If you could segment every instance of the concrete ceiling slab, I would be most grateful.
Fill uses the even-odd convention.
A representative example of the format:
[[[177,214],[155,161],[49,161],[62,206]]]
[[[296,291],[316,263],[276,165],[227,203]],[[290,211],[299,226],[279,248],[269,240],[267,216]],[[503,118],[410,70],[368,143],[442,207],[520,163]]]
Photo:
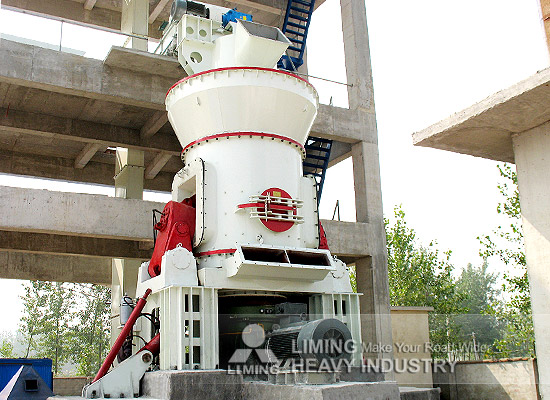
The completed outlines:
[[[79,22],[94,26],[103,27],[120,31],[122,0],[97,0],[92,9],[85,9],[84,4],[86,0],[2,0],[2,6],[55,17]],[[204,3],[225,7],[230,9],[237,8],[241,12],[252,14],[254,21],[267,25],[278,26],[282,24],[287,2],[286,0],[211,0]],[[154,39],[160,38],[163,32],[159,30],[162,23],[169,20],[171,1],[169,1],[161,10],[149,26],[149,36]],[[161,0],[150,0],[150,13],[154,11]],[[315,9],[325,2],[323,0],[316,0]]]
[[[457,113],[423,130],[413,134],[413,141],[414,145],[439,149],[486,158],[498,161],[514,162],[512,143],[511,135],[532,129],[550,120],[550,67],[541,71],[525,80],[494,94],[464,110]]]

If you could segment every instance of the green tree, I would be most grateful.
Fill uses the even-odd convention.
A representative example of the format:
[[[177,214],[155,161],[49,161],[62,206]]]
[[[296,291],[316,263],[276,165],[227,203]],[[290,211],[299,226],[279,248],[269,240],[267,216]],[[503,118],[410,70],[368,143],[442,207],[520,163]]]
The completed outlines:
[[[76,364],[78,374],[89,375],[97,371],[108,349],[109,340],[110,308],[106,305],[110,297],[110,289],[100,285],[32,281],[24,284],[25,294],[22,298],[24,307],[24,311],[20,326],[26,350],[26,358],[32,353],[37,356],[51,358],[53,362],[54,373],[58,374],[62,366],[68,361],[72,361]]]
[[[53,363],[54,374],[58,374],[62,365],[68,361],[70,356],[69,347],[69,338],[75,305],[75,298],[73,288],[73,284],[54,282],[47,282],[43,289],[48,301],[40,320],[40,328],[39,335],[37,339],[37,356],[51,358]]]
[[[25,293],[22,297],[24,310],[20,325],[20,329],[26,349],[24,357],[29,357],[31,350],[38,357],[52,358],[54,373],[58,374],[60,368],[69,358],[70,354],[68,350],[69,334],[73,317],[72,313],[75,305],[73,288],[74,284],[70,284],[55,282],[31,281],[24,284]]]
[[[0,357],[5,358],[11,358],[15,357],[14,352],[14,339],[13,335],[5,333],[0,338]]]
[[[435,242],[431,242],[428,246],[422,246],[417,241],[416,232],[407,225],[403,208],[399,206],[394,209],[395,222],[391,225],[389,220],[385,220],[388,255],[388,266],[391,306],[432,306],[435,312],[430,314],[430,340],[440,349],[451,346],[460,339],[460,330],[454,319],[455,315],[464,311],[460,304],[465,295],[457,292],[455,282],[452,275],[453,266],[450,262],[451,251],[440,253],[435,246]],[[433,357],[446,357],[448,352],[441,350],[434,350]]]
[[[495,256],[514,272],[504,274],[503,290],[507,300],[505,305],[493,309],[493,314],[505,325],[503,337],[495,342],[498,356],[506,357],[513,356],[534,356],[534,334],[531,313],[531,305],[528,279],[523,240],[519,192],[517,184],[517,174],[509,164],[501,164],[498,168],[503,181],[497,185],[502,198],[497,207],[497,213],[507,217],[507,225],[499,226],[492,233],[478,238],[482,246],[480,254],[485,260]]]
[[[465,309],[465,314],[456,317],[456,322],[459,324],[464,336],[475,335],[476,343],[485,347],[491,348],[494,342],[501,338],[502,323],[494,316],[493,310],[501,305],[500,294],[500,290],[495,288],[498,275],[487,272],[488,265],[485,259],[481,267],[474,267],[471,263],[463,270],[456,284],[457,292],[461,294],[462,299],[460,306]]]
[[[77,366],[77,374],[85,376],[89,376],[95,373],[99,368],[109,349],[110,315],[110,307],[107,305],[110,300],[111,294],[110,288],[104,286],[87,284],[89,285],[80,285],[79,290],[79,309],[76,314],[76,322],[71,335],[71,359]]]
[[[30,282],[23,284],[25,293],[21,298],[23,302],[23,315],[20,321],[19,330],[21,334],[23,343],[25,347],[25,352],[24,357],[28,358],[32,351],[36,350],[37,346],[36,340],[42,330],[41,322],[47,302],[47,297],[45,289],[47,285],[47,282],[39,281],[30,281]]]

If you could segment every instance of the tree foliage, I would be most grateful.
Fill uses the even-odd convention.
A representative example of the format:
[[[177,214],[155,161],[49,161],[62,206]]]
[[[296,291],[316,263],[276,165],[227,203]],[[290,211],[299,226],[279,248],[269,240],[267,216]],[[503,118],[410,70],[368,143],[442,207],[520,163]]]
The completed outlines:
[[[508,225],[498,226],[492,233],[478,238],[482,247],[480,255],[486,259],[496,257],[506,265],[510,267],[511,273],[504,274],[503,290],[507,300],[504,305],[495,307],[492,312],[501,322],[504,326],[503,337],[495,342],[497,350],[496,355],[504,357],[519,356],[534,356],[534,334],[531,313],[531,306],[529,286],[524,248],[519,192],[517,184],[517,174],[509,164],[497,165],[503,181],[497,186],[502,198],[497,207],[497,213],[507,217]]]
[[[450,262],[451,251],[442,253],[435,247],[436,243],[432,241],[427,247],[418,243],[415,231],[406,224],[404,211],[400,205],[394,209],[395,222],[391,225],[389,220],[385,220],[388,255],[388,267],[390,291],[390,301],[392,306],[428,306],[434,308],[434,312],[430,314],[430,340],[438,348],[445,348],[460,340],[460,329],[454,320],[453,316],[464,311],[461,303],[465,295],[457,291],[456,283],[452,276],[453,266]],[[447,357],[446,351],[434,350],[434,357]]]
[[[40,319],[39,335],[37,339],[37,355],[40,357],[52,358],[54,373],[58,374],[61,366],[69,360],[70,355],[68,338],[70,334],[72,318],[72,314],[75,308],[74,295],[72,288],[73,284],[65,284],[57,282],[46,282],[43,291],[46,301],[46,307],[43,308],[43,313]]]
[[[37,339],[42,330],[41,322],[44,310],[47,305],[47,299],[46,290],[47,282],[39,281],[31,281],[24,285],[25,294],[21,297],[24,309],[19,328],[25,348],[25,352],[24,357],[27,358],[33,351],[37,349]]]
[[[4,334],[0,335],[0,357],[3,358],[13,358],[15,357],[14,350],[14,339],[13,335],[4,333]]]
[[[99,285],[81,285],[81,308],[77,311],[75,320],[76,324],[71,333],[70,339],[71,359],[77,366],[77,371],[79,375],[89,376],[96,373],[100,367],[102,362],[106,355],[109,348],[110,310],[106,305],[110,300],[110,288]]]
[[[96,371],[99,367],[100,360],[104,357],[107,350],[109,337],[109,308],[106,303],[110,297],[110,289],[97,285],[36,281],[32,281],[24,284],[25,293],[22,297],[24,310],[20,325],[20,330],[25,346],[25,357],[34,356],[52,358],[54,373],[59,374],[63,365],[71,361],[75,363],[79,374],[89,375]]]
[[[496,289],[497,281],[497,274],[488,273],[488,265],[485,259],[483,263],[479,268],[469,263],[466,268],[462,270],[461,274],[457,281],[457,291],[462,294],[461,307],[465,309],[465,313],[456,317],[456,322],[459,324],[465,338],[470,336],[483,351],[484,355],[478,350],[476,350],[476,356],[485,356],[492,347],[495,341],[501,338],[502,323],[494,316],[492,311],[501,304],[500,295],[500,290]]]

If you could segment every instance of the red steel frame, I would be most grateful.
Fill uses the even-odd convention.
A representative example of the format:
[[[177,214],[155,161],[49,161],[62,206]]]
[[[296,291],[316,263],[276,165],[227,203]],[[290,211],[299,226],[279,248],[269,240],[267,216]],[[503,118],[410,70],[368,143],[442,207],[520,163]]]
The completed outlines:
[[[151,289],[147,289],[143,296],[139,299],[130,316],[128,320],[125,324],[117,339],[114,344],[107,356],[101,367],[95,377],[92,383],[102,378],[108,371],[116,356],[133,327],[137,319],[140,315],[147,301],[147,297],[152,293]]]

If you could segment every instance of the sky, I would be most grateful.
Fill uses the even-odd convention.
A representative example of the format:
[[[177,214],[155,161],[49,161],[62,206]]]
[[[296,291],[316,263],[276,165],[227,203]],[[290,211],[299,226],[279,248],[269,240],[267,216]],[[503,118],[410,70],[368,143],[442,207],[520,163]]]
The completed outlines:
[[[499,198],[496,186],[499,179],[496,162],[412,145],[412,134],[499,91],[547,67],[549,62],[541,20],[538,0],[395,0],[366,0],[379,139],[382,191],[385,217],[392,217],[395,205],[402,205],[409,225],[416,230],[419,242],[426,244],[435,239],[439,249],[453,251],[451,261],[460,269],[469,263],[480,264],[477,236],[489,233],[504,221],[495,213]],[[313,15],[308,38],[308,66],[310,74],[341,82],[346,82],[339,4],[338,0],[327,0]],[[331,218],[335,204],[339,199],[342,220],[354,221],[355,217],[352,165],[350,158],[328,170],[320,211],[322,218]],[[42,41],[59,46],[61,23],[4,11],[0,14],[0,30],[4,33]],[[122,45],[126,39],[122,36],[64,24],[62,47],[86,51],[85,56],[103,59],[111,45]],[[113,188],[26,178],[16,178],[0,174],[0,185],[16,186],[113,195]],[[1,330],[15,330],[21,311],[18,296],[21,292],[21,281],[0,280],[0,303],[12,305],[3,311]],[[346,87],[313,79],[312,83],[319,89],[321,102],[347,107]],[[150,192],[143,195],[147,200],[168,201],[168,196]],[[503,266],[493,259],[488,266],[492,272],[504,272]]]

